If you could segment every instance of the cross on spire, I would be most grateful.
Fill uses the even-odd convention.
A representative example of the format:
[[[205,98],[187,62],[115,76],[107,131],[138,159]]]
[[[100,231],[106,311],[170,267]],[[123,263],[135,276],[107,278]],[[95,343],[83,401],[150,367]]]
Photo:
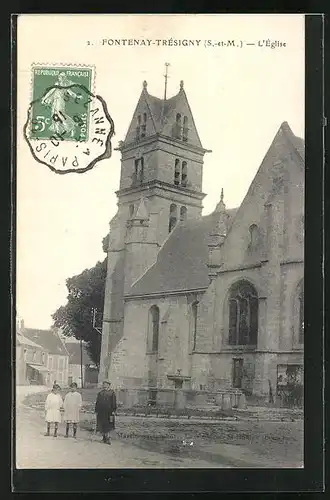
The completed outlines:
[[[164,101],[166,100],[167,92],[167,81],[169,77],[168,74],[168,68],[170,65],[171,64],[166,62],[165,65],[165,72],[164,76],[165,80],[164,99]]]

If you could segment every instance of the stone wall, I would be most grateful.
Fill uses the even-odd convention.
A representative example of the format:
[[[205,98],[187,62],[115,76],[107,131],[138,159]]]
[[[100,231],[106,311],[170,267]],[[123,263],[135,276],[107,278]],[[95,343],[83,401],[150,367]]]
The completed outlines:
[[[213,409],[217,407],[224,410],[236,407],[245,408],[245,399],[241,391],[237,390],[207,391],[184,390],[178,389],[168,389],[162,388],[155,391],[154,397],[151,398],[151,391],[147,388],[122,388],[116,391],[117,403],[118,407],[122,409],[128,409],[142,407],[163,407],[172,408],[180,410],[192,408]]]
[[[176,374],[179,369],[182,375],[189,376],[190,368],[189,348],[190,334],[189,306],[186,295],[142,300],[128,300],[125,304],[125,322],[123,339],[120,346],[114,352],[113,356],[116,360],[120,356],[120,361],[114,363],[110,371],[111,378],[116,380],[117,386],[126,385],[129,377],[147,385],[149,376],[148,371],[157,369],[157,373],[151,373],[156,377],[159,387],[170,387],[174,384],[168,381],[167,374]],[[148,351],[149,310],[154,305],[158,306],[160,311],[159,342],[156,366],[149,358],[156,356]],[[125,353],[123,350],[125,345]]]

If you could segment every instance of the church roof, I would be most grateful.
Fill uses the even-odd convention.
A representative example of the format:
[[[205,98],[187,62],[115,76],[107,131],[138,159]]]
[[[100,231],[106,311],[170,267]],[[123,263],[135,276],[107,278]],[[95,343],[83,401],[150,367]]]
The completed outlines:
[[[210,231],[214,224],[215,217],[218,217],[218,213],[214,212],[199,219],[192,219],[185,222],[179,222],[175,227],[163,244],[158,254],[156,263],[148,269],[146,273],[136,282],[132,286],[127,295],[149,295],[149,294],[191,290],[207,288],[209,284],[208,269],[207,265],[208,261],[208,239]],[[237,209],[227,210],[228,216],[228,229],[237,210]]]
[[[157,132],[159,132],[160,131],[162,126],[161,119],[163,108],[163,100],[154,96],[150,95],[149,93],[145,92],[144,97],[149,107],[152,118]],[[164,115],[165,113],[165,108],[164,110]]]
[[[219,217],[220,208],[227,212],[227,236],[230,231],[234,219],[239,208],[225,210],[222,193],[220,202],[214,212],[199,219],[192,219],[185,222],[179,222],[175,227],[163,244],[158,254],[156,262],[133,284],[126,296],[140,296],[161,293],[165,293],[203,289],[207,288],[209,284],[208,265],[208,250],[209,236]],[[294,148],[302,164],[304,164],[304,140],[294,135],[287,122],[283,122],[279,129],[278,134],[283,133],[286,139]],[[272,151],[272,145],[266,156]],[[175,101],[172,105],[175,109]]]
[[[147,117],[151,119],[152,125],[147,127],[146,137],[156,134],[162,134],[172,138],[173,126],[175,122],[175,118],[177,113],[188,117],[189,125],[189,137],[187,143],[202,148],[202,146],[185,91],[183,87],[183,82],[180,83],[180,89],[178,93],[170,98],[164,100],[148,93],[147,86],[147,82],[144,82],[142,91],[124,141],[121,141],[121,148],[125,143],[128,144],[136,140],[136,119],[141,112],[146,113]]]
[[[286,137],[292,145],[301,159],[304,164],[305,161],[305,141],[301,138],[294,135],[288,123],[287,122],[283,122],[280,128],[284,133]]]
[[[166,118],[170,116],[172,112],[177,110],[179,102],[183,99],[187,99],[183,89],[180,89],[180,92],[172,97],[166,100],[158,98],[148,93],[145,87],[142,93],[143,97],[147,103],[153,119],[156,130],[159,134],[162,131],[166,122]]]

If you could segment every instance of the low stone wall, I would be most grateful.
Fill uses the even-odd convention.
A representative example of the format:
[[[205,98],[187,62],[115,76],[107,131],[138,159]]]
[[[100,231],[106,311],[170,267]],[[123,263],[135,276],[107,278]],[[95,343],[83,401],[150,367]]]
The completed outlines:
[[[152,406],[169,407],[179,409],[205,407],[213,406],[223,410],[235,408],[246,408],[246,402],[244,394],[238,390],[226,390],[213,392],[205,391],[196,391],[183,389],[145,388],[122,388],[116,390],[118,406],[122,408],[128,408],[148,406]]]

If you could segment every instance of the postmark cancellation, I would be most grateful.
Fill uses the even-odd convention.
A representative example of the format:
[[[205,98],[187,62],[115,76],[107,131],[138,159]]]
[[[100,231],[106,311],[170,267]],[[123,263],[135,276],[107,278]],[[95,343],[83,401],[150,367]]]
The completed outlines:
[[[111,139],[114,133],[114,123],[109,113],[104,99],[100,96],[94,94],[94,67],[62,66],[48,66],[34,65],[32,69],[32,101],[28,109],[27,118],[24,128],[24,135],[33,156],[37,161],[48,166],[52,171],[63,174],[72,172],[81,173],[91,169],[97,163],[101,160],[111,156]]]

